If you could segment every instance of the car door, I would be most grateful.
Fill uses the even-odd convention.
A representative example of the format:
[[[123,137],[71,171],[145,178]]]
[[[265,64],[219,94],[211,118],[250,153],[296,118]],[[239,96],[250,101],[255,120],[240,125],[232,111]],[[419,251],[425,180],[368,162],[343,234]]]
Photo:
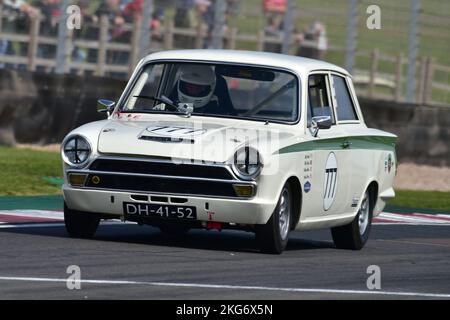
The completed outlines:
[[[337,73],[329,74],[332,91],[338,126],[339,126],[346,144],[345,151],[346,164],[343,169],[345,170],[348,177],[348,187],[344,210],[347,212],[355,211],[358,206],[360,196],[364,190],[367,177],[369,163],[374,161],[373,156],[364,148],[358,147],[359,143],[367,130],[367,128],[362,121],[362,116],[358,107],[356,98],[350,79],[346,76]]]
[[[337,122],[335,104],[335,94],[332,85],[330,72],[314,72],[309,75],[308,81],[307,114],[308,128],[310,128],[313,117],[319,116],[330,115],[332,119],[333,125],[328,129],[321,129],[315,138],[311,131],[307,136],[311,147],[309,152],[305,153],[305,170],[310,170],[312,174],[305,174],[304,178],[311,178],[308,194],[304,195],[308,198],[308,211],[302,214],[306,218],[314,218],[328,216],[343,213],[345,209],[345,203],[348,196],[349,181],[348,172],[348,154],[346,151],[345,136]],[[306,161],[307,157],[311,161]]]

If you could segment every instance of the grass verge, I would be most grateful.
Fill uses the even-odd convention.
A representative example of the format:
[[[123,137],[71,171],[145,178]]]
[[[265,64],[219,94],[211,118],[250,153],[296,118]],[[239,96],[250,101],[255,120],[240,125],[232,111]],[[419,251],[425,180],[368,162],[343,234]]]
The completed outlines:
[[[54,195],[61,194],[60,187],[52,184],[44,180],[44,177],[63,177],[62,165],[59,153],[55,152],[37,151],[25,149],[18,149],[6,147],[0,147],[0,195],[15,195],[19,196],[44,195]]]
[[[427,191],[405,190],[396,190],[396,197],[387,204],[390,206],[394,206],[411,208],[428,209],[432,209],[441,211],[450,212],[450,192]]]
[[[59,153],[55,152],[39,151],[24,149],[19,149],[4,147],[0,147],[0,166],[2,169],[0,172],[0,196],[24,196],[47,195],[60,195],[61,191],[59,186],[51,184],[45,177],[63,177],[62,165]],[[450,212],[450,192],[424,191],[400,190],[396,190],[396,198],[389,202],[389,206],[439,210],[441,211]]]

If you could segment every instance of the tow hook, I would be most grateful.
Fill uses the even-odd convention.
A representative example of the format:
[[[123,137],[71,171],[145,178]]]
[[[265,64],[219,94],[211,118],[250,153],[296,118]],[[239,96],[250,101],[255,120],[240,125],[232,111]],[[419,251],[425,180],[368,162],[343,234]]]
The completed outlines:
[[[222,224],[219,222],[213,222],[209,221],[211,222],[207,222],[207,228],[208,232],[210,230],[214,230],[221,231],[222,229]]]

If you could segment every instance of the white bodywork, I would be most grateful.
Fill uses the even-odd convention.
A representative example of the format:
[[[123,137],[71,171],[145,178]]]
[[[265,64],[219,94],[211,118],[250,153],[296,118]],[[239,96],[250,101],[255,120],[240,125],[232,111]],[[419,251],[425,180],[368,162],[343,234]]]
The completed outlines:
[[[117,109],[106,120],[88,124],[74,130],[67,136],[66,140],[75,135],[81,135],[89,141],[92,151],[89,162],[85,167],[74,169],[64,163],[65,176],[64,195],[67,206],[72,210],[113,215],[119,217],[123,215],[123,202],[140,202],[130,196],[143,193],[130,190],[102,190],[85,187],[73,187],[68,184],[67,172],[86,171],[90,164],[99,157],[150,159],[172,158],[201,160],[225,166],[243,142],[238,138],[227,142],[226,147],[218,142],[227,130],[239,131],[251,128],[258,136],[250,144],[263,140],[272,134],[278,137],[277,144],[260,151],[265,163],[260,176],[253,182],[256,186],[256,195],[245,199],[184,194],[144,193],[144,195],[169,197],[169,205],[173,196],[188,199],[183,205],[197,207],[197,220],[246,225],[265,224],[273,213],[283,187],[288,180],[296,186],[294,195],[299,204],[296,220],[296,229],[303,230],[332,227],[346,224],[353,220],[359,209],[363,195],[371,183],[375,185],[377,199],[372,216],[377,216],[383,209],[387,200],[394,197],[393,182],[396,170],[395,145],[395,135],[366,127],[348,72],[341,68],[324,62],[275,54],[218,50],[187,50],[155,53],[142,60],[130,81],[129,88],[143,66],[156,61],[216,62],[254,66],[261,66],[290,71],[298,77],[300,85],[300,120],[295,124],[264,123],[256,121],[193,116],[186,118],[171,114],[118,114]],[[338,121],[329,130],[319,130],[317,138],[312,135],[307,125],[308,76],[315,73],[336,74],[346,79],[359,121]],[[192,128],[198,132],[185,131],[195,136],[195,144],[167,143],[137,139],[149,128],[159,127]],[[118,102],[118,107],[124,101],[125,93]]]

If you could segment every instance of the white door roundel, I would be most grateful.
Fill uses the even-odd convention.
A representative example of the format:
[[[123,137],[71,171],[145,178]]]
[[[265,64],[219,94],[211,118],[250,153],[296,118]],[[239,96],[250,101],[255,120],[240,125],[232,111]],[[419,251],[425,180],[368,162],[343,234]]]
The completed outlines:
[[[338,169],[336,156],[332,151],[328,157],[326,164],[324,184],[324,210],[327,211],[330,209],[334,201],[337,191],[338,173]]]

